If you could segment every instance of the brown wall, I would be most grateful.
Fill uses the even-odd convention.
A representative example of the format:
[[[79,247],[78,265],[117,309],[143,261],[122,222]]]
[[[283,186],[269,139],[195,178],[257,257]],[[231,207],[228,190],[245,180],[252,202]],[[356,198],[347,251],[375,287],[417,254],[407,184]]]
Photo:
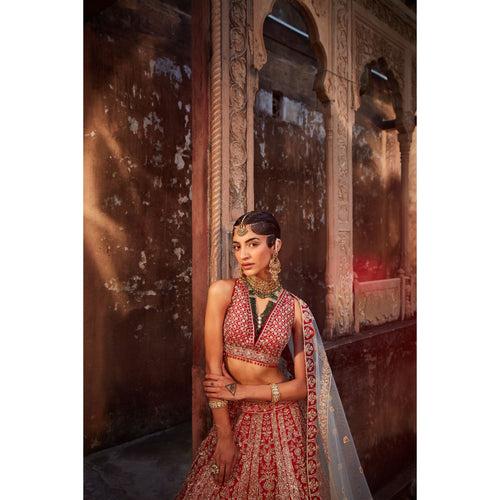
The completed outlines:
[[[408,321],[403,324],[388,325],[372,329],[370,334],[363,335],[359,338],[347,338],[326,345],[328,356],[357,450],[372,492],[376,491],[388,482],[400,471],[406,467],[416,463],[416,325],[414,321]]]
[[[259,86],[254,109],[254,158],[255,208],[272,211],[282,227],[283,248],[279,254],[282,265],[281,279],[285,287],[298,295],[311,305],[321,330],[324,323],[326,240],[325,214],[326,208],[325,134],[323,113],[313,88],[317,62],[307,39],[299,37],[266,19],[264,30],[268,61],[259,74]],[[282,94],[281,103],[273,114],[273,92]],[[282,10],[288,7],[281,2],[276,7]],[[288,15],[296,17],[294,11],[287,10]]]
[[[85,22],[85,150],[84,293],[85,361],[85,451],[92,451],[167,427],[190,418],[191,378],[191,119],[190,2],[124,1],[95,3]]]
[[[398,277],[398,270],[401,264],[401,168],[398,132],[394,129],[381,129],[382,120],[393,121],[396,117],[389,89],[374,76],[372,83],[368,92],[362,96],[360,108],[356,111],[353,129],[353,255],[353,267],[360,281],[394,278]]]

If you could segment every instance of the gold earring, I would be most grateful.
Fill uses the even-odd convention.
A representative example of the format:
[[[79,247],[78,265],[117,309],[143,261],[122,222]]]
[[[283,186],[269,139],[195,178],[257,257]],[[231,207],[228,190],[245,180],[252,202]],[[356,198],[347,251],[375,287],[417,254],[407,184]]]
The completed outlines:
[[[241,266],[240,264],[239,269],[240,278],[246,278],[246,275],[245,275],[242,267]]]
[[[281,271],[281,264],[279,260],[276,251],[271,259],[269,265],[269,271],[272,277],[273,281],[278,281],[278,276]]]

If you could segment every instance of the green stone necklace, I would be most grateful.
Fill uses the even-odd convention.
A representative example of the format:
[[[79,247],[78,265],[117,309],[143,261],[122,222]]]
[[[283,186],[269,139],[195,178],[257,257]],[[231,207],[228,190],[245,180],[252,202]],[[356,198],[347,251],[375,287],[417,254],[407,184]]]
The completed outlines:
[[[264,321],[267,317],[275,304],[278,298],[279,294],[279,289],[265,296],[270,299],[267,303],[264,311],[260,314],[257,313],[256,296],[260,297],[253,288],[249,287],[249,294],[253,317],[256,322],[257,330],[258,335],[262,327]]]

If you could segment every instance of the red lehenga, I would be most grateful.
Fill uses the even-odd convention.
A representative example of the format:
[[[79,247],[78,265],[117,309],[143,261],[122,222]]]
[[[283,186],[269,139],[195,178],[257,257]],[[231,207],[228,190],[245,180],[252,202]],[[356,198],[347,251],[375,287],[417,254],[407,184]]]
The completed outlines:
[[[315,321],[307,304],[298,298],[302,313],[308,395],[306,401],[281,401],[277,403],[254,401],[231,401],[228,406],[234,437],[241,453],[231,476],[222,486],[216,483],[210,471],[216,444],[215,427],[211,430],[198,449],[190,472],[177,498],[184,499],[336,499],[363,500],[372,498],[361,467]],[[233,294],[224,322],[224,355],[267,366],[281,366],[284,373],[293,376],[293,342],[291,331],[294,317],[294,295],[283,289],[261,329],[257,341],[247,285],[244,280],[238,278],[235,283]]]

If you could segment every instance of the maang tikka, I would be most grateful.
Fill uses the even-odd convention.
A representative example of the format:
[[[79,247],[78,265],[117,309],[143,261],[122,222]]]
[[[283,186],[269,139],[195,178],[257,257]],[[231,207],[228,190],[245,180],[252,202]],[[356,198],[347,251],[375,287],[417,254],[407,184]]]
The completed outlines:
[[[246,233],[247,235],[248,230],[244,223],[245,217],[249,214],[245,214],[238,227],[236,233],[237,231],[238,236],[244,236]]]

